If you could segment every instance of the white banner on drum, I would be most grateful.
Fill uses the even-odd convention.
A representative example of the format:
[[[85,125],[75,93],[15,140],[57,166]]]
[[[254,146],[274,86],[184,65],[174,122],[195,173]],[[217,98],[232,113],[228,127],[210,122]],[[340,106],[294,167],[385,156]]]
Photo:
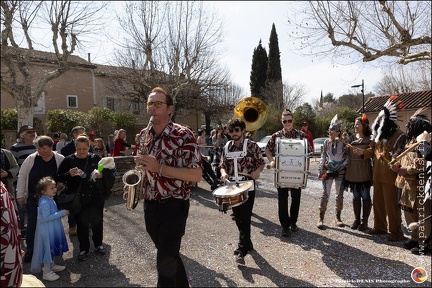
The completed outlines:
[[[280,188],[306,188],[307,182],[307,178],[309,167],[309,163],[308,144],[306,139],[285,139],[277,138],[276,143],[276,149],[275,160],[276,164],[275,177],[275,187]]]

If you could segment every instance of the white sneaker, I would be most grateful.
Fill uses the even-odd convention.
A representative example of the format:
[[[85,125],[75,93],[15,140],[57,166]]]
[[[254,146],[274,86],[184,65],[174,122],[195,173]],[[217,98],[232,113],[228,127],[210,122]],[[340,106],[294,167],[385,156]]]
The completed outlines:
[[[56,274],[52,271],[49,271],[51,272],[45,274],[44,272],[43,277],[43,279],[49,281],[54,281],[59,279],[60,277],[60,276]]]
[[[66,266],[56,265],[54,265],[51,269],[52,272],[60,272],[66,269]]]
[[[54,265],[51,269],[52,272],[60,272],[66,269],[66,266],[56,265]],[[45,267],[42,267],[42,271],[46,272],[45,271]]]

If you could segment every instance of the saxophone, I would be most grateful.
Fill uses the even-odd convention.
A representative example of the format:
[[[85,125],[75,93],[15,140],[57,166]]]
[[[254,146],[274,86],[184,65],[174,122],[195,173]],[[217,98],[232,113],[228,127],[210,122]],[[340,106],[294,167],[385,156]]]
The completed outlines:
[[[128,171],[123,175],[122,180],[124,184],[124,188],[123,199],[126,200],[126,206],[128,210],[135,209],[140,200],[140,194],[142,191],[143,186],[144,170],[140,169],[140,165],[137,164],[134,169]],[[139,147],[137,151],[139,155],[147,155],[148,151],[146,146],[148,142],[148,138],[149,132],[152,126],[153,118],[155,116],[151,116],[148,124],[145,130],[142,138],[143,140],[138,143]]]

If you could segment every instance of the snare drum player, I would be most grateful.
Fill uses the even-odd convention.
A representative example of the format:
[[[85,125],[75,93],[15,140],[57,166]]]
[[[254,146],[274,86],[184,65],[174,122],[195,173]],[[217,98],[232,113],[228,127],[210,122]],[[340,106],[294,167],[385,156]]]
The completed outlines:
[[[144,217],[146,229],[157,249],[157,268],[158,276],[157,287],[189,287],[188,279],[185,268],[180,256],[181,241],[184,234],[190,205],[192,182],[200,182],[202,173],[201,166],[201,155],[193,132],[189,129],[174,122],[169,118],[174,109],[172,96],[162,88],[156,86],[149,95],[147,102],[147,114],[154,117],[150,127],[142,130],[139,137],[138,155],[134,157],[136,163],[145,170],[143,187],[144,209]],[[148,154],[144,155],[140,154],[143,145],[147,147]]]
[[[245,180],[255,180],[259,178],[261,173],[265,166],[259,146],[253,141],[245,138],[246,123],[241,118],[233,118],[228,121],[228,126],[229,132],[232,138],[225,146],[222,153],[220,169],[221,173],[221,181],[229,180],[234,182],[233,176],[235,175],[234,166],[234,161],[237,161],[237,172],[248,176],[238,175]],[[240,264],[245,264],[244,258],[248,252],[253,250],[253,245],[251,241],[251,223],[252,211],[255,199],[255,184],[248,192],[248,199],[242,204],[232,208],[237,226],[239,231],[239,237],[238,248],[233,252],[236,257],[236,262]],[[230,159],[229,153],[243,151],[244,147],[244,141],[247,141],[246,147],[247,153],[245,157],[240,158]]]
[[[291,188],[277,188],[278,192],[278,212],[279,218],[282,228],[282,237],[289,237],[291,234],[291,230],[294,232],[298,231],[297,222],[299,211],[301,195],[301,189]],[[307,135],[302,131],[294,129],[294,122],[295,120],[292,113],[289,109],[285,109],[282,113],[281,118],[281,123],[284,127],[272,135],[266,146],[266,154],[267,158],[270,162],[270,167],[275,169],[276,138],[293,139],[307,139]],[[288,201],[289,191],[291,195],[291,204],[289,212],[288,210]],[[312,147],[308,144],[308,153],[313,152]]]

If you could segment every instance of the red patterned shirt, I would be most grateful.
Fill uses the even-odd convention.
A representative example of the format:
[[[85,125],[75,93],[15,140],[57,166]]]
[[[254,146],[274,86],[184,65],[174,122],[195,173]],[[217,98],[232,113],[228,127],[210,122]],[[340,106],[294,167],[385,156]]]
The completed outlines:
[[[253,172],[258,169],[261,165],[265,164],[262,154],[258,145],[253,140],[248,140],[247,147],[247,153],[246,157],[241,158],[237,158],[238,172],[249,174]],[[229,176],[234,176],[234,163],[235,159],[226,159],[225,152],[225,148],[223,150],[220,167],[224,169]],[[243,151],[243,142],[246,140],[245,139],[240,143],[240,147],[234,146],[234,141],[230,141],[225,145],[229,145],[227,150],[230,152]]]
[[[304,132],[299,130],[293,129],[289,131],[285,131],[285,129],[281,129],[273,134],[267,144],[266,148],[268,148],[274,157],[276,149],[276,138],[289,139],[297,139],[295,138],[302,139],[307,138],[307,136]],[[313,149],[311,145],[308,145],[308,151],[309,153],[313,152]]]
[[[153,129],[150,129],[146,145],[149,154],[155,156],[159,163],[172,167],[182,168],[183,167],[194,168],[201,167],[201,154],[194,135],[191,130],[169,120],[167,125],[162,132],[157,138]],[[163,176],[157,172],[152,172],[146,169],[143,186],[143,198],[147,200],[159,200],[171,197],[185,200],[190,198],[192,183],[173,178]],[[144,143],[145,128],[140,132],[139,139],[139,143]]]

